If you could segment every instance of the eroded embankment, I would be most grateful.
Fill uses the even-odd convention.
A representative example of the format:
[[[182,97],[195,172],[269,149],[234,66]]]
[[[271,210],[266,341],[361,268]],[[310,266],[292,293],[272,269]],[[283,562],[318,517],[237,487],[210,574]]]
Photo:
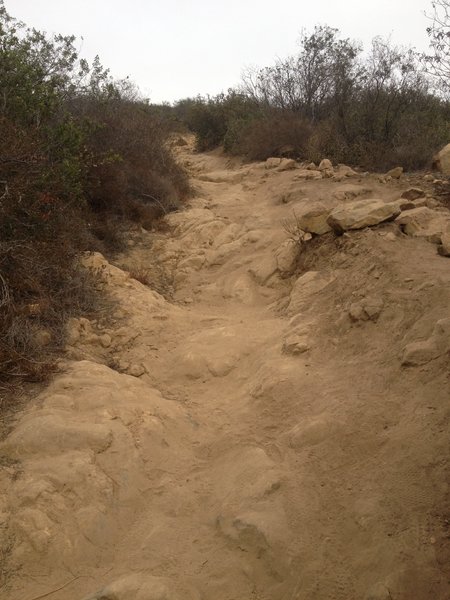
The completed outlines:
[[[297,217],[319,200],[326,210],[337,207],[348,209],[353,198],[397,199],[407,185],[332,171],[326,179],[315,171],[265,169],[265,165],[231,166],[220,155],[194,155],[184,148],[180,155],[191,170],[198,193],[189,210],[169,216],[170,234],[144,234],[134,241],[119,270],[95,255],[89,259],[117,301],[109,330],[82,319],[71,323],[71,343],[62,374],[19,416],[11,434],[0,447],[3,458],[1,509],[5,544],[11,548],[3,566],[8,576],[1,598],[23,600],[47,597],[57,600],[168,600],[183,599],[228,600],[355,599],[435,600],[448,598],[447,489],[450,261],[438,254],[427,229],[448,216],[430,198],[418,198],[409,210],[424,207],[434,215],[420,213],[421,225],[402,233],[396,221],[338,236],[328,232],[304,244],[298,256]],[[143,268],[159,280],[158,290],[167,291],[167,299],[127,275]],[[420,218],[402,210],[402,229]]]

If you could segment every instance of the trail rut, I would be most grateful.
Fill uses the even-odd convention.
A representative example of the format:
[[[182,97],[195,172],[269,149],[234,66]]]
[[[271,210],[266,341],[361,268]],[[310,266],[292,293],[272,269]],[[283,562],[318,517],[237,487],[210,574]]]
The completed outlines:
[[[117,302],[109,328],[81,320],[71,323],[71,345],[62,369],[46,390],[20,415],[0,450],[4,460],[0,500],[5,545],[12,549],[3,566],[9,575],[1,596],[7,600],[165,600],[390,600],[450,599],[448,520],[449,353],[444,353],[418,367],[402,367],[401,356],[406,344],[427,339],[438,321],[450,317],[450,264],[429,241],[404,236],[393,222],[336,237],[330,232],[299,247],[286,231],[295,226],[294,212],[314,201],[333,205],[353,196],[397,199],[403,183],[382,184],[374,177],[351,181],[298,181],[295,171],[267,171],[262,164],[231,163],[218,153],[196,154],[184,146],[178,152],[190,171],[197,191],[187,210],[167,216],[170,233],[142,233],[114,267],[97,254],[87,259]],[[154,275],[167,297],[129,277],[128,272],[144,268]]]

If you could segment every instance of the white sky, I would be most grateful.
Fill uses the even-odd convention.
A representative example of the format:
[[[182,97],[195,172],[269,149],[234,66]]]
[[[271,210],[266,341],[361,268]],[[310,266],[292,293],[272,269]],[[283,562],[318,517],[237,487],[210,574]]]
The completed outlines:
[[[275,57],[282,57],[294,52],[301,28],[311,29],[317,24],[327,24],[340,30],[344,36],[361,41],[367,47],[374,35],[391,36],[393,42],[425,50],[427,46],[425,11],[429,12],[431,0],[239,0],[16,0],[5,0],[7,12],[31,26],[53,33],[74,34],[82,38],[82,55],[89,60],[98,54],[104,66],[110,68],[112,75],[119,78],[129,76],[153,102],[168,101],[199,94],[217,93],[238,83],[243,68],[251,65],[265,66],[271,64]]]

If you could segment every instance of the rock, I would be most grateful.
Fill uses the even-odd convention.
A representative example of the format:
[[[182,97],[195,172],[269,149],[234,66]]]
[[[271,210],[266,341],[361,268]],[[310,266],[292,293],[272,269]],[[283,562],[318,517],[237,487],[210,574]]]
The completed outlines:
[[[275,254],[279,273],[284,278],[289,277],[295,270],[299,250],[299,246],[293,239],[288,239],[278,248]]]
[[[434,178],[435,177],[431,174],[427,174],[423,177],[424,181],[429,182],[433,182]]]
[[[102,346],[105,349],[110,347],[112,343],[112,339],[110,335],[108,334],[102,334],[99,339]]]
[[[265,168],[268,169],[273,169],[279,166],[280,166],[282,159],[280,158],[274,157],[270,157],[272,158],[268,158],[265,162]]]
[[[438,152],[433,158],[433,168],[437,169],[446,175],[450,175],[450,144],[448,144]]]
[[[340,234],[348,230],[353,230],[376,225],[383,222],[391,220],[400,214],[400,209],[395,204],[387,203],[379,199],[368,199],[364,200],[353,201],[348,203],[343,206],[339,206],[332,210],[327,220],[327,222],[336,233]]]
[[[403,174],[403,167],[397,167],[390,170],[386,173],[386,177],[390,177],[393,179],[400,179]]]
[[[349,177],[357,176],[359,174],[350,167],[344,164],[339,164],[337,168],[337,170],[336,175],[344,178]]]
[[[353,184],[343,184],[337,191],[333,193],[333,197],[340,201],[349,200],[353,199],[357,197],[372,193],[373,189],[362,186]]]
[[[342,423],[334,419],[327,416],[313,417],[297,424],[287,433],[288,443],[291,448],[300,449],[307,447],[315,446],[330,439],[331,437],[342,429]]]
[[[276,272],[278,268],[276,257],[270,255],[266,255],[268,256],[261,257],[261,259],[253,264],[248,271],[255,279],[259,285],[265,285],[268,281]]]
[[[332,178],[334,175],[334,170],[332,169],[325,169],[321,171],[322,173],[323,178]]]
[[[393,201],[388,202],[395,206],[397,206],[400,211],[409,210],[417,207],[414,201],[409,200],[401,198]]]
[[[290,302],[288,308],[289,313],[292,314],[298,312],[310,302],[312,296],[320,292],[336,279],[336,275],[332,273],[327,273],[316,271],[309,271],[298,278],[295,282],[292,289],[290,297]]]
[[[450,226],[450,215],[433,210],[426,207],[419,207],[410,210],[404,211],[396,220],[402,231],[408,235],[415,237],[424,237],[429,241],[437,244],[441,243],[442,233],[447,232]]]
[[[441,237],[441,245],[438,246],[438,252],[441,256],[450,257],[450,232],[448,231],[444,233],[443,233]]]
[[[322,179],[322,174],[321,172],[317,170],[313,170],[303,169],[304,170],[299,170],[295,176],[295,179],[313,180]]]
[[[129,367],[128,372],[128,374],[131,375],[135,377],[140,377],[146,373],[146,371],[145,367],[141,364],[133,364]]]
[[[380,298],[366,298],[358,302],[354,303],[350,306],[349,313],[350,319],[355,322],[360,321],[366,321],[370,320],[376,322],[381,314],[383,307],[383,300]]]
[[[313,162],[310,163],[305,166],[306,169],[311,170],[317,170],[317,165]]]
[[[333,166],[331,161],[328,159],[323,159],[320,163],[318,169],[320,171],[329,170],[333,170]]]
[[[450,350],[450,318],[446,318],[437,322],[433,330],[432,334],[427,340],[415,342],[406,345],[403,351],[402,366],[419,366],[427,363],[449,352]]]
[[[419,198],[421,198],[425,196],[425,192],[420,188],[412,187],[405,191],[401,194],[401,198],[404,198],[408,200],[415,200]]]
[[[395,241],[397,240],[397,236],[392,232],[388,232],[385,237],[384,239],[388,241]]]
[[[310,350],[310,344],[306,336],[293,333],[293,334],[288,336],[284,341],[282,351],[287,354],[297,355],[302,354]]]
[[[284,171],[292,170],[296,168],[297,164],[295,160],[286,158],[282,158],[280,163],[276,170],[281,172]]]
[[[331,226],[327,223],[327,219],[330,213],[330,209],[325,207],[322,203],[315,203],[305,212],[298,217],[298,223],[302,230],[314,234],[321,235],[331,231]]]

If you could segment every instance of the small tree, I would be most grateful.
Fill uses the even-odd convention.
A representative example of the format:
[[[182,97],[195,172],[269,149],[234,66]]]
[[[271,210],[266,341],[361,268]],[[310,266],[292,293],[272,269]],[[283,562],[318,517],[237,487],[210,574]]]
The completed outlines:
[[[447,94],[450,92],[450,0],[432,0],[433,15],[426,15],[430,18],[431,23],[427,30],[430,42],[431,53],[424,56],[428,71],[435,79],[439,88]]]

